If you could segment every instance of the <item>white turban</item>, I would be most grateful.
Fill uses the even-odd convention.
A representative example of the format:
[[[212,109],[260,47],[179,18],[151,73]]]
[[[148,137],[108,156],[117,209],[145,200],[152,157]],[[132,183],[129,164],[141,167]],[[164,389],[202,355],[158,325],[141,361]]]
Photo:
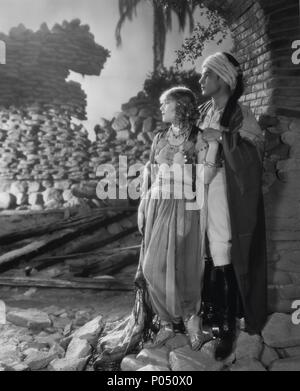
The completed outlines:
[[[206,67],[210,69],[216,73],[220,77],[230,86],[231,92],[235,89],[237,81],[237,77],[241,70],[239,66],[237,67],[232,64],[228,59],[226,55],[220,52],[218,52],[206,58],[202,65],[202,68]]]

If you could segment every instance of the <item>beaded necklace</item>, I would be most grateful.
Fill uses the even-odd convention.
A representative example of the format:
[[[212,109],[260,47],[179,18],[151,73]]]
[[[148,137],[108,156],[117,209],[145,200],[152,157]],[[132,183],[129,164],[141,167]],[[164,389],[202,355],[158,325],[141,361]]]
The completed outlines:
[[[177,135],[175,135],[173,130],[172,125],[167,132],[167,136],[166,138],[168,143],[171,148],[172,149],[174,150],[179,147],[182,146],[189,137],[191,132],[192,127],[191,126],[187,129],[185,129],[182,131]],[[180,139],[179,138],[179,137],[184,136],[182,141],[179,144],[175,143],[175,144],[170,141],[170,137],[171,135],[176,140]]]
[[[174,134],[172,127],[169,128],[166,135],[166,140],[168,144],[169,148],[169,150],[167,153],[167,157],[171,163],[172,160],[173,162],[173,156],[178,153],[181,153],[186,159],[185,144],[186,140],[188,140],[191,133],[192,127],[192,126],[187,129],[186,129],[179,135],[176,137]],[[178,144],[173,144],[170,140],[170,136],[172,135],[175,139],[179,139],[179,136],[185,135],[184,136],[183,141]]]

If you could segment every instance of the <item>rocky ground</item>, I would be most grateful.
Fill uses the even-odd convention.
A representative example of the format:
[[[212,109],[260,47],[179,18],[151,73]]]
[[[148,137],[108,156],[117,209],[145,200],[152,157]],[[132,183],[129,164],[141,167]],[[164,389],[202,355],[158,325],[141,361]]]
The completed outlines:
[[[16,289],[2,288],[0,292],[0,298],[6,303],[6,324],[0,324],[0,371],[23,371],[27,370],[40,371],[51,370],[55,371],[68,370],[78,371],[91,369],[88,363],[94,345],[106,322],[112,322],[121,318],[130,312],[133,304],[134,296],[132,292],[99,292],[84,290],[31,289],[21,288]]]
[[[279,313],[275,313],[270,316],[261,336],[255,335],[251,335],[240,329],[235,345],[234,351],[229,358],[222,362],[216,361],[213,354],[216,341],[213,340],[205,344],[200,351],[196,352],[192,351],[188,343],[186,336],[182,334],[178,334],[167,342],[163,347],[157,348],[151,348],[151,344],[136,355],[128,355],[122,361],[121,366],[121,370],[126,371],[130,370],[133,371],[300,371],[300,325],[297,326],[292,324],[290,315]]]
[[[88,371],[93,370],[91,363],[93,350],[105,326],[123,318],[130,313],[134,299],[134,292],[104,292],[65,290],[42,290],[1,288],[0,296],[6,305],[6,323],[0,326],[0,371]],[[270,316],[267,324],[261,336],[248,334],[240,328],[233,355],[223,362],[215,361],[213,355],[215,340],[206,343],[200,351],[192,352],[185,334],[179,334],[167,341],[163,347],[153,348],[149,343],[137,354],[129,354],[121,362],[121,371],[265,371],[300,371],[300,326],[293,325],[290,314],[275,313]]]

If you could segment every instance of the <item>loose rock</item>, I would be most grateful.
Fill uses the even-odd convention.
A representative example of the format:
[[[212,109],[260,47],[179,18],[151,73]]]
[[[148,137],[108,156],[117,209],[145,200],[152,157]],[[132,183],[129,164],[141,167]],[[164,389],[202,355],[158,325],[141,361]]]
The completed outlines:
[[[262,364],[257,360],[250,358],[246,358],[242,359],[233,364],[229,369],[231,371],[266,371],[266,370]]]
[[[121,370],[124,371],[136,371],[141,368],[145,366],[145,363],[140,361],[136,359],[136,355],[129,355],[125,357],[124,358],[121,363]]]
[[[17,310],[8,312],[7,316],[7,320],[14,324],[18,326],[25,327],[32,329],[44,329],[51,326],[51,321],[49,318],[47,313],[40,311],[36,309],[28,309],[24,310],[21,309]]]
[[[296,357],[293,357],[284,359],[280,359],[273,362],[269,368],[270,371],[300,371],[300,356]]]
[[[270,346],[264,345],[263,344],[263,348],[262,353],[260,359],[261,363],[267,368],[276,360],[278,360],[279,357],[275,349],[268,347]]]
[[[87,323],[83,326],[74,332],[72,336],[74,338],[84,339],[88,341],[93,347],[97,341],[98,337],[104,328],[105,324],[105,323],[102,316],[99,316]]]
[[[49,364],[48,369],[54,371],[83,371],[88,361],[89,357],[78,359],[72,357],[70,358],[66,358],[58,359],[54,360]]]
[[[137,370],[138,371],[150,371],[154,372],[159,371],[169,371],[171,370],[167,367],[161,366],[150,364],[147,365],[142,367]]]
[[[261,354],[263,346],[261,337],[258,335],[249,335],[249,334],[245,332],[241,332],[238,337],[236,344],[236,347],[235,351],[236,359],[239,360],[245,358],[249,358],[256,359],[258,360]]]
[[[136,357],[136,359],[147,364],[151,364],[161,366],[168,366],[169,362],[169,350],[165,347],[161,347],[163,348],[143,349]]]
[[[300,346],[300,328],[298,325],[294,325],[291,320],[291,316],[287,314],[279,313],[274,313],[269,319],[262,333],[263,338],[265,343],[271,347],[278,348],[283,348],[287,347]]]
[[[65,358],[69,358],[80,359],[89,356],[91,352],[91,346],[88,342],[88,341],[83,339],[77,338],[73,338],[68,347]]]
[[[219,362],[214,359],[213,355],[206,350],[201,349],[200,351],[194,351],[188,346],[186,346],[175,350],[170,353],[169,360],[171,367],[172,371],[220,371],[224,366],[223,362]]]

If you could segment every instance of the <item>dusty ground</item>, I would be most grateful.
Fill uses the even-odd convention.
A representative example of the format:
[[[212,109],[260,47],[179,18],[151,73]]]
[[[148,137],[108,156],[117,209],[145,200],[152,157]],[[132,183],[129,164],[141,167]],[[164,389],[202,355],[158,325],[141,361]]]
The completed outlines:
[[[17,288],[0,286],[0,300],[4,301],[8,308],[35,308],[40,310],[53,305],[72,312],[89,310],[91,316],[101,314],[105,319],[110,320],[117,319],[130,312],[133,304],[134,292],[134,285],[132,292],[112,291],[80,290],[76,289],[34,288],[19,287]],[[7,233],[16,229],[25,229],[37,224],[47,223],[47,224],[62,220],[65,217],[63,211],[51,212],[47,213],[44,211],[43,213],[35,213],[27,214],[20,212],[15,214],[11,213],[0,213],[0,234]],[[140,244],[140,236],[137,232],[104,247],[105,250],[117,247],[123,247],[136,245]],[[133,265],[122,269],[119,273],[115,273],[114,276],[119,279],[126,278],[133,279],[137,265]],[[24,266],[19,269],[11,269],[2,275],[16,275],[24,276]],[[49,269],[45,269],[44,271],[37,273],[36,277],[48,277],[42,275]],[[64,263],[55,265],[56,270],[63,269]]]
[[[88,311],[92,316],[100,314],[107,320],[112,321],[118,319],[131,312],[132,307],[134,300],[134,285],[132,291],[100,291],[84,289],[85,290],[71,289],[62,289],[30,288],[20,287],[16,288],[6,287],[0,287],[0,299],[4,301],[8,308],[13,307],[25,309],[30,308],[42,309],[53,305],[72,312],[79,311]],[[115,275],[115,277],[122,279],[122,276],[132,278],[133,281],[136,266],[132,265],[122,270],[123,271]]]
[[[20,288],[8,289],[4,287],[0,289],[0,299],[4,301],[8,307],[15,307],[24,309],[31,308],[36,308],[41,310],[52,305],[63,308],[67,311],[82,310],[88,310],[96,315],[99,314],[103,315],[106,319],[111,320],[118,319],[131,311],[131,307],[133,303],[133,292],[111,292],[105,291],[101,292],[97,292],[90,290],[76,290],[66,289],[62,290],[54,289],[37,289],[35,293],[28,297],[24,296],[24,293],[29,292],[28,288]]]
[[[62,358],[60,350],[62,349],[59,345],[63,338],[94,319],[101,317],[105,323],[114,322],[130,314],[134,301],[134,286],[132,291],[106,291],[84,290],[66,289],[18,288],[0,287],[0,299],[5,302],[7,319],[6,324],[0,324],[0,370],[50,370],[44,362],[45,355],[49,355],[53,349],[58,349],[59,355],[55,358]],[[51,320],[51,325],[38,330],[34,330],[13,321],[8,315],[12,312],[19,313],[23,310],[34,311],[38,310]],[[80,354],[75,359],[76,370],[82,370],[79,363],[84,353],[80,352],[80,345],[74,354]],[[71,370],[72,361],[68,357],[69,361],[65,370]],[[94,370],[90,362],[85,370]],[[38,338],[52,341],[49,344],[39,340]]]

